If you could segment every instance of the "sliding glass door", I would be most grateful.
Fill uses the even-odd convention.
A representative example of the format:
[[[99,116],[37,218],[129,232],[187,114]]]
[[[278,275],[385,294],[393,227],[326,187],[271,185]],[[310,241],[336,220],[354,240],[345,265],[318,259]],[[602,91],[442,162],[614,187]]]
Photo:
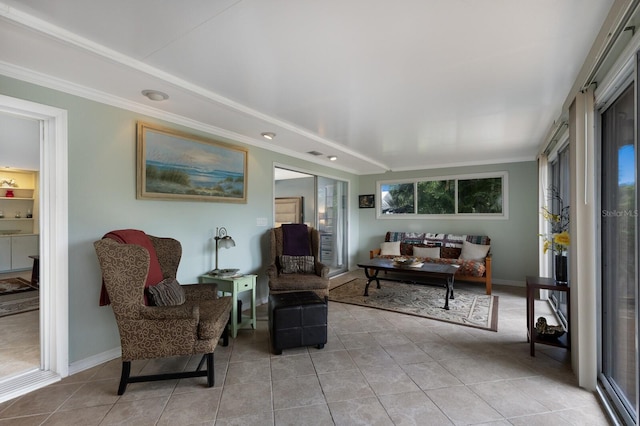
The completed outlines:
[[[318,211],[318,227],[321,237],[320,258],[322,262],[330,267],[330,274],[333,275],[347,270],[347,264],[346,260],[347,250],[346,241],[347,243],[347,182],[324,177],[317,177]]]
[[[601,281],[602,285],[601,304],[601,369],[599,377],[605,391],[625,423],[636,425],[638,401],[638,224],[637,186],[638,156],[635,140],[636,120],[636,98],[635,85],[631,84],[602,114],[601,213]]]

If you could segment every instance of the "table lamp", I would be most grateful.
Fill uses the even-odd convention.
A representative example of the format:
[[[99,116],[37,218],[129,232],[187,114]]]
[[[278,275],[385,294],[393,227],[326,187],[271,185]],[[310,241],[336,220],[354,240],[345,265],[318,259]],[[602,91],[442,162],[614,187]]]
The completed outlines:
[[[232,237],[227,234],[227,230],[223,227],[219,227],[221,228],[216,228],[216,233],[214,237],[215,243],[215,269],[210,272],[210,275],[218,275],[233,274],[239,270],[237,269],[222,269],[222,270],[218,268],[218,254],[219,248],[228,248],[235,247],[235,242]]]

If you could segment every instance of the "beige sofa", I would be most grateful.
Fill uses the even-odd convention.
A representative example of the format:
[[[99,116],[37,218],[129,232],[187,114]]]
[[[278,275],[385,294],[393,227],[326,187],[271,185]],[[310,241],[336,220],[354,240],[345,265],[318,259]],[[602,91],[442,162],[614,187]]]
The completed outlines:
[[[393,232],[386,232],[384,243],[392,244],[381,244],[380,248],[370,250],[370,258],[379,257],[393,258],[399,256],[416,257],[425,262],[460,265],[459,271],[455,276],[456,281],[475,282],[485,284],[486,294],[491,294],[492,288],[491,274],[492,260],[490,252],[490,238],[485,236],[424,233]],[[439,257],[422,257],[414,255],[414,247],[439,247]],[[398,252],[393,251],[397,246]],[[384,246],[385,252],[381,252]]]

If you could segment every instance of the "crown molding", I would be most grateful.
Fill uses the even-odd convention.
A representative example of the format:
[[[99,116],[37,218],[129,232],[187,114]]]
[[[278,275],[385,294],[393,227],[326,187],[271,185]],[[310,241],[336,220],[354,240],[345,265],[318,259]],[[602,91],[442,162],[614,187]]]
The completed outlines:
[[[151,66],[145,63],[99,44],[45,21],[0,3],[0,16],[58,41],[99,56],[119,65],[164,81],[193,95],[218,104],[236,112],[262,121],[272,126],[278,127],[319,143],[335,151],[352,156],[382,170],[387,170],[388,166],[342,145],[322,137],[308,130],[296,126],[290,123],[273,117],[234,101],[209,90]],[[101,92],[50,77],[55,82],[58,90],[74,94],[111,105],[140,112],[138,108],[144,108],[147,114],[155,117],[160,110],[144,106]],[[214,133],[256,146],[255,140],[220,128],[204,125],[208,128],[217,129]],[[291,155],[297,158],[301,158],[301,153],[290,150],[285,150],[286,155]],[[354,173],[352,168],[343,168],[338,165],[327,166],[323,163],[318,163],[328,167],[341,169]],[[49,86],[41,73],[40,80],[42,85]],[[197,123],[181,117],[181,121],[186,120],[192,123]],[[277,148],[272,151],[280,152]],[[59,85],[68,87],[64,89]],[[189,128],[194,125],[188,124]]]

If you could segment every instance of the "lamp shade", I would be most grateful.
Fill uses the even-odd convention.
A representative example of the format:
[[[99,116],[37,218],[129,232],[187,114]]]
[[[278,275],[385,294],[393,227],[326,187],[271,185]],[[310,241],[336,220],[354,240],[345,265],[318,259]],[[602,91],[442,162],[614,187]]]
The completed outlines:
[[[226,237],[222,237],[218,242],[220,248],[228,248],[235,247],[235,241],[229,236],[224,236]]]

